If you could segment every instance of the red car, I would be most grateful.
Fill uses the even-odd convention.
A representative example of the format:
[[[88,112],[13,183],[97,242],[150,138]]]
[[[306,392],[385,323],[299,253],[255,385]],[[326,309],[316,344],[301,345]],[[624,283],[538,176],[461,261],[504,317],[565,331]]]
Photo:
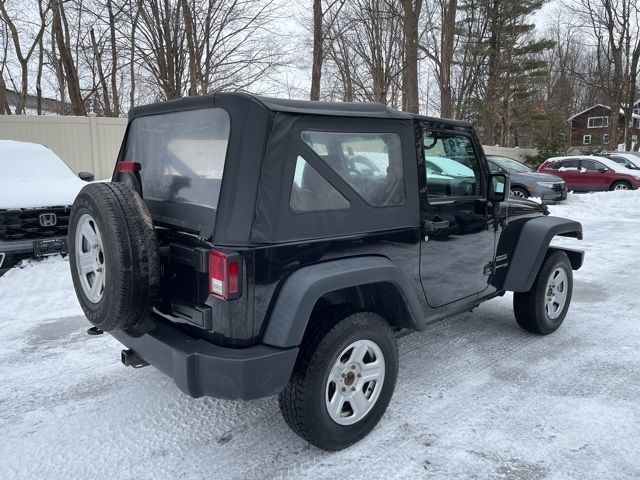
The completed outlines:
[[[538,172],[553,174],[563,178],[569,191],[598,191],[639,189],[640,185],[640,172],[628,169],[612,160],[596,156],[567,156],[565,157],[554,157],[547,160],[539,166]]]

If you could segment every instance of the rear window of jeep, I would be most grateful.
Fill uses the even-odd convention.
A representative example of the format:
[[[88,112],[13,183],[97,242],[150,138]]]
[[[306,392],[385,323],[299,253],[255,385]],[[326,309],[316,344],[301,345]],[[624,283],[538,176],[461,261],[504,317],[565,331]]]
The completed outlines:
[[[130,125],[123,159],[140,163],[143,192],[145,199],[186,203],[205,206],[216,209],[222,180],[230,129],[230,121],[228,113],[220,108],[207,108],[194,110],[157,114],[135,118]]]

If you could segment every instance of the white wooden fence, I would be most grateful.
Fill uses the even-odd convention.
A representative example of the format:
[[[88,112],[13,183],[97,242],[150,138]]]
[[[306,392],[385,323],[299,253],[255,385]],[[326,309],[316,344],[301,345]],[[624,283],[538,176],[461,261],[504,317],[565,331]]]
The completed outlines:
[[[127,123],[127,119],[97,117],[91,113],[88,117],[66,116],[10,116],[0,115],[0,139],[25,141],[42,144],[56,152],[75,172],[86,171],[93,172],[98,180],[111,177]],[[527,155],[534,155],[537,150],[484,146],[485,154],[501,155],[521,160]]]
[[[495,146],[483,146],[486,155],[492,155],[503,156],[515,159],[521,161],[525,162],[525,156],[534,156],[537,154],[537,150],[535,149],[511,148]]]
[[[94,172],[96,179],[102,179],[111,177],[127,123],[127,119],[121,118],[102,118],[91,114],[87,117],[67,116],[29,116],[25,115],[15,116],[0,115],[0,139],[26,141],[45,145],[61,157],[76,173],[82,171]]]

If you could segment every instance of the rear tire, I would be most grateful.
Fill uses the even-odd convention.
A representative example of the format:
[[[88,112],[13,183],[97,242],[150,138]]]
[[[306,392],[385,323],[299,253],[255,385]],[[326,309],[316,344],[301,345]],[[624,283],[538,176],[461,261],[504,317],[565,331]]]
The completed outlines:
[[[140,324],[155,302],[160,277],[158,245],[150,214],[138,193],[126,185],[117,183],[92,183],[82,188],[73,205],[70,216],[68,245],[72,279],[79,302],[88,320],[101,330],[130,329]]]
[[[565,317],[570,305],[573,283],[572,268],[566,253],[562,251],[556,251],[547,255],[529,292],[514,292],[513,302],[515,318],[520,327],[529,332],[544,335],[550,334],[559,328]]]
[[[611,185],[610,189],[611,191],[620,190],[631,190],[632,188],[631,184],[629,182],[623,181],[616,181]]]
[[[386,410],[394,390],[398,367],[398,352],[395,338],[387,322],[379,315],[369,312],[350,314],[342,311],[320,318],[313,319],[303,341],[289,384],[279,395],[280,410],[286,422],[294,432],[318,448],[333,451],[344,449],[366,436],[376,425]]]

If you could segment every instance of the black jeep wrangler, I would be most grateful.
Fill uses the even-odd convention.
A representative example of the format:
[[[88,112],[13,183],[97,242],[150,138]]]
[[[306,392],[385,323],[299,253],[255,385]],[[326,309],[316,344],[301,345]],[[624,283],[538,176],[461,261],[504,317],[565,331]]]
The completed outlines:
[[[138,367],[150,364],[172,377],[180,389],[192,397],[209,396],[231,399],[249,399],[278,394],[281,413],[294,431],[313,444],[327,450],[339,450],[363,438],[380,420],[393,394],[398,368],[396,333],[401,330],[425,330],[430,322],[463,312],[507,291],[513,292],[516,322],[529,333],[550,334],[565,319],[572,295],[572,271],[582,266],[583,252],[549,245],[554,236],[583,237],[579,222],[549,216],[545,206],[508,196],[508,177],[491,173],[481,146],[469,123],[395,112],[379,104],[349,104],[278,100],[247,95],[219,93],[134,108],[111,182],[85,186],[72,207],[69,237],[70,261],[75,290],[94,332],[108,331],[128,348],[122,352],[123,364]]]

